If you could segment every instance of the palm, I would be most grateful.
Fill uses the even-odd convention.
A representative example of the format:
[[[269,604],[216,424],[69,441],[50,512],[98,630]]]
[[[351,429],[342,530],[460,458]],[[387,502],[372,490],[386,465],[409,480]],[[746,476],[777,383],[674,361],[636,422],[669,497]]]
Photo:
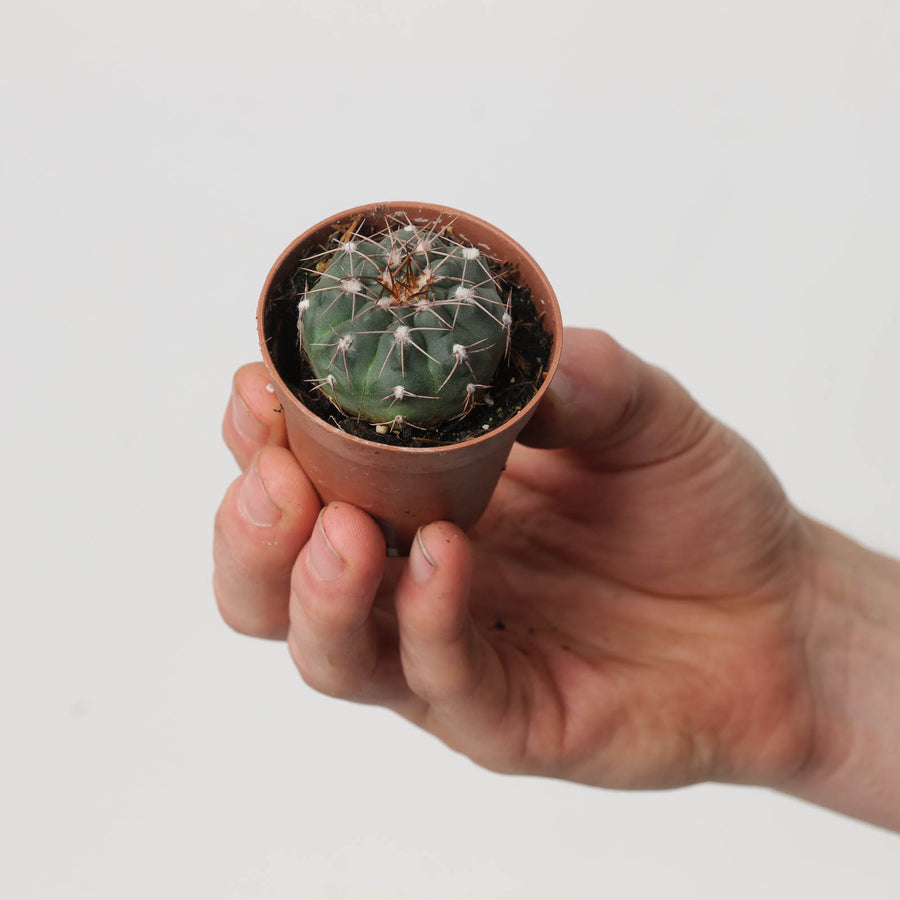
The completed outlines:
[[[788,774],[804,738],[803,728],[779,733],[780,721],[805,722],[797,712],[803,673],[782,598],[793,590],[795,518],[782,492],[750,447],[717,424],[683,452],[657,463],[594,469],[570,451],[538,451],[518,446],[487,515],[473,533],[476,563],[470,603],[475,622],[500,657],[512,690],[530,698],[517,716],[505,717],[500,741],[463,740],[460,748],[478,758],[482,742],[490,746],[483,760],[498,767],[543,771],[593,783],[654,787],[718,777],[771,781]],[[443,733],[445,740],[459,743],[459,735]]]

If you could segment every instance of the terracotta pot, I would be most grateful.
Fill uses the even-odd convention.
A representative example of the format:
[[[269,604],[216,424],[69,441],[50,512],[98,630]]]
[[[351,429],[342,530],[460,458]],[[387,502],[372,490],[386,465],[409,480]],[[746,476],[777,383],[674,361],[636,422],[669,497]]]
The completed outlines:
[[[551,285],[532,257],[508,236],[490,224],[458,210],[424,203],[393,202],[363,206],[342,212],[314,226],[291,243],[274,264],[266,280],[258,303],[257,320],[261,351],[285,417],[290,446],[323,501],[344,500],[365,510],[381,524],[391,555],[406,553],[418,528],[434,520],[450,520],[465,529],[474,524],[486,508],[515,439],[532,414],[555,372],[560,354],[562,330],[559,307]],[[520,283],[528,288],[544,329],[554,337],[544,379],[527,405],[503,424],[478,437],[455,444],[423,448],[389,446],[350,435],[311,413],[287,386],[279,371],[273,328],[272,304],[297,266],[316,244],[355,221],[361,214],[385,217],[404,211],[415,224],[452,224],[455,237],[476,246],[492,258],[517,265]]]

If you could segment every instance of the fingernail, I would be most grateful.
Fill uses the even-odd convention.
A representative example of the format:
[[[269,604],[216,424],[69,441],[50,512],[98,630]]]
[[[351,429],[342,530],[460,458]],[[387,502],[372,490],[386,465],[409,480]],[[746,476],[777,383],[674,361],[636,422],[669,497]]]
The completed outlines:
[[[410,574],[413,580],[418,583],[424,583],[434,574],[436,563],[428,551],[422,535],[421,527],[416,533],[415,546],[410,554],[409,563]]]
[[[231,409],[232,419],[235,429],[243,439],[252,444],[264,444],[268,438],[269,430],[253,413],[235,386],[232,392]]]
[[[264,485],[257,466],[257,462],[255,458],[252,465],[245,477],[240,492],[239,502],[243,513],[250,522],[259,527],[271,527],[278,523],[282,516],[282,511],[271,498]]]
[[[345,567],[345,562],[336,551],[328,537],[324,525],[325,510],[323,508],[309,541],[307,559],[313,574],[322,581],[331,581],[337,578],[343,571]]]

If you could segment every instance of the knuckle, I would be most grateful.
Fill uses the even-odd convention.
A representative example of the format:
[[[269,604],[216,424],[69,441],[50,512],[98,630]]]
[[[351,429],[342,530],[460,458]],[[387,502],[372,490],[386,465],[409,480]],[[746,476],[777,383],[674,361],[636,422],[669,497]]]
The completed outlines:
[[[411,691],[425,701],[436,706],[465,700],[475,691],[475,682],[469,669],[452,667],[443,670],[439,673],[415,667],[407,671],[406,681]]]
[[[229,414],[227,414],[222,424],[221,434],[224,444],[241,470],[246,468],[252,456],[245,446],[243,442],[236,433]]]
[[[302,652],[297,642],[289,637],[290,653],[295,666],[305,684],[318,693],[337,699],[351,700],[361,695],[367,680],[361,671],[348,665],[341,665],[331,661],[319,653],[309,654]]]
[[[269,598],[264,602],[254,601],[251,597],[235,596],[233,591],[224,590],[217,571],[213,575],[213,591],[220,617],[229,628],[240,635],[271,640],[284,640],[287,629],[287,619],[286,604],[279,603],[276,597]]]
[[[245,537],[235,521],[230,509],[232,498],[226,495],[226,499],[217,511],[214,522],[214,559],[217,565],[242,574],[252,573],[257,567],[259,554],[256,545]]]
[[[367,622],[371,608],[371,600],[367,593],[349,591],[343,586],[328,584],[315,584],[307,573],[305,560],[302,556],[291,573],[291,602],[296,611],[308,624],[320,640],[333,639],[338,636],[349,637]]]
[[[415,621],[407,615],[404,624],[407,641],[412,645],[428,649],[432,653],[444,653],[464,646],[467,650],[471,640],[470,625],[465,608],[441,615],[432,609],[430,616],[417,616]]]
[[[336,699],[352,699],[355,694],[353,686],[345,677],[324,673],[321,670],[307,667],[298,669],[303,680],[307,685],[318,693]]]
[[[246,605],[235,602],[230,593],[224,590],[221,584],[218,572],[215,572],[213,578],[213,590],[219,613],[225,624],[232,630],[239,634],[247,636],[257,636],[258,632],[257,626],[252,617],[248,613]]]
[[[368,618],[369,607],[354,600],[350,602],[343,602],[339,600],[332,604],[310,604],[307,613],[309,621],[318,631],[324,635],[350,640],[364,625]]]

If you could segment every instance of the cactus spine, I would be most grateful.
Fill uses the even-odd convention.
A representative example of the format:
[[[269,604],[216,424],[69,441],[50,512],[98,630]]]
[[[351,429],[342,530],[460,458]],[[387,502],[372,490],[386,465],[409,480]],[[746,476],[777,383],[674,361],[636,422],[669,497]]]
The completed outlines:
[[[384,230],[371,236],[355,231],[345,234],[338,247],[303,263],[304,284],[298,306],[299,340],[315,375],[315,386],[345,412],[378,423],[401,421],[420,426],[465,414],[490,382],[508,347],[512,324],[509,298],[504,301],[489,262],[478,249],[453,240],[445,230],[421,227],[395,216]]]

